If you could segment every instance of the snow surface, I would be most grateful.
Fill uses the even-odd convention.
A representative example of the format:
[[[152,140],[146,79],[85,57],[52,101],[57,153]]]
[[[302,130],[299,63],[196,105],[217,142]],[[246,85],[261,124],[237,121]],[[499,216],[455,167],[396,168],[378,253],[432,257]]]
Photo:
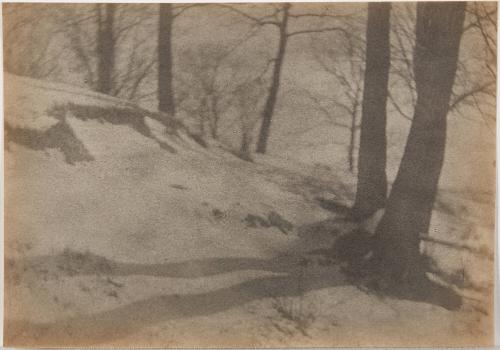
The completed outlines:
[[[452,287],[466,297],[462,308],[452,311],[436,305],[380,296],[354,286],[335,266],[310,257],[310,250],[329,247],[339,235],[355,228],[318,204],[318,197],[349,204],[355,190],[353,176],[325,165],[312,165],[274,156],[259,156],[254,163],[244,162],[215,144],[207,150],[193,141],[181,126],[168,130],[149,113],[121,100],[61,84],[48,83],[6,74],[5,79],[5,124],[17,130],[31,129],[43,133],[63,120],[70,128],[69,141],[82,146],[87,156],[70,164],[61,149],[46,141],[32,147],[6,135],[5,171],[6,345],[29,346],[71,345],[160,346],[411,346],[487,345],[491,340],[491,317],[488,313],[492,285],[493,195],[488,192],[471,193],[456,189],[441,192],[433,219],[431,237],[473,247],[474,251],[460,250],[428,242],[422,247],[448,275],[463,274],[466,285]],[[83,118],[67,105],[97,107],[89,111],[98,114],[107,109],[128,109],[142,117],[148,131],[140,132],[131,125],[109,122],[98,115]],[[266,219],[273,212],[294,228],[252,225],[246,219],[249,215]],[[53,110],[63,111],[63,118]]]

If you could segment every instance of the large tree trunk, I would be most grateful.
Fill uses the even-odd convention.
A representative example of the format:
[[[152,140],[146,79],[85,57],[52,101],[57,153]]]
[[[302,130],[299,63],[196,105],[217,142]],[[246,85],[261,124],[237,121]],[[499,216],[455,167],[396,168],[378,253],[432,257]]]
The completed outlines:
[[[173,77],[172,38],[172,31],[174,18],[172,4],[164,3],[159,4],[159,16],[158,39],[158,90],[159,110],[174,116],[175,113],[175,109],[173,83]]]
[[[369,3],[368,8],[368,17],[366,33],[366,66],[365,70],[359,155],[358,160],[358,180],[356,197],[352,213],[353,218],[363,218],[369,216],[379,209],[384,207],[386,202],[387,188],[386,165],[386,104],[388,93],[388,84],[390,64],[390,3]]]
[[[274,110],[280,84],[281,71],[285,55],[286,47],[288,38],[287,31],[290,4],[287,3],[283,5],[283,15],[279,29],[280,35],[277,55],[274,61],[273,74],[272,82],[262,115],[262,121],[256,152],[262,154],[266,152],[272,118],[273,116]]]
[[[113,94],[113,78],[115,59],[115,42],[113,30],[114,24],[114,17],[116,10],[116,4],[96,4],[98,25],[97,32],[97,46],[96,48],[98,60],[98,73],[96,90],[102,93],[109,94]]]
[[[377,242],[375,255],[381,258],[379,262],[381,271],[392,280],[403,281],[410,281],[417,276],[422,276],[422,271],[420,267],[419,236],[428,230],[444,157],[446,138],[446,118],[456,70],[465,11],[465,2],[455,3],[422,2],[417,4],[416,43],[414,55],[414,67],[417,95],[417,101],[413,120],[402,161],[387,204],[387,209],[376,231]]]

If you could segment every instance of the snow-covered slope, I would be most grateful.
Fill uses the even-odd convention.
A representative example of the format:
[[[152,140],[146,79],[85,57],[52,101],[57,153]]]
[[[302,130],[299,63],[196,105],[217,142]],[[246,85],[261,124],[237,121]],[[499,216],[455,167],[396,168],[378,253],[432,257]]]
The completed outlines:
[[[340,272],[338,266],[310,257],[310,250],[329,247],[338,235],[354,228],[336,214],[323,208],[317,198],[332,199],[346,203],[352,198],[353,184],[346,181],[346,175],[324,166],[312,166],[270,157],[259,157],[255,163],[244,162],[219,147],[203,148],[190,137],[181,122],[170,119],[166,127],[158,121],[166,116],[141,109],[127,102],[73,87],[5,75],[5,118],[6,140],[5,167],[6,341],[8,345],[85,345],[98,344],[154,346],[427,345],[477,344],[489,331],[480,323],[488,320],[469,307],[451,311],[428,303],[381,298],[352,286]],[[479,224],[465,219],[472,234],[464,238],[463,222],[457,221],[453,237],[482,248],[485,239],[477,238]],[[456,273],[456,259],[463,259],[464,255],[451,256],[449,249],[442,252],[436,247],[433,252],[441,265]],[[446,218],[435,222],[437,238],[448,235],[453,220]],[[491,264],[468,254],[475,271]],[[487,233],[490,225],[479,220]]]

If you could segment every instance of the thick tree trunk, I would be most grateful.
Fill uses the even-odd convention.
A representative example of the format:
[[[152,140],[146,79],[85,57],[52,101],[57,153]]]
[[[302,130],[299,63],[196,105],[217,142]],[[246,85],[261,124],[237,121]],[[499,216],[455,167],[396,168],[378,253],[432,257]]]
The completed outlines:
[[[267,144],[269,136],[270,128],[275,106],[280,85],[281,71],[284,59],[288,37],[287,33],[287,29],[290,4],[287,3],[283,5],[283,16],[279,28],[280,34],[278,50],[274,63],[272,82],[262,115],[262,122],[256,149],[257,153],[265,153],[267,148]]]
[[[410,133],[398,173],[388,200],[386,211],[376,231],[377,241],[375,255],[381,258],[379,267],[384,275],[390,274],[391,280],[410,281],[417,275],[421,276],[419,252],[419,236],[428,230],[444,157],[446,138],[446,120],[453,83],[455,77],[466,3],[439,3],[423,2],[417,4],[416,43],[414,55],[414,66],[417,94],[417,101]]]
[[[388,93],[388,84],[390,64],[390,3],[368,3],[368,17],[366,35],[367,40],[366,53],[366,66],[365,70],[359,155],[358,160],[358,180],[356,197],[352,213],[353,218],[361,219],[370,215],[385,206],[387,191],[386,162],[386,104]]]
[[[159,16],[158,39],[158,90],[159,110],[174,116],[175,113],[175,108],[173,84],[173,77],[172,38],[172,31],[174,18],[172,4],[167,3],[159,4]]]
[[[98,60],[98,73],[96,90],[102,93],[109,94],[113,94],[113,78],[115,59],[115,42],[113,30],[114,24],[114,18],[117,4],[96,4],[97,8],[97,19],[98,23],[97,36],[97,48],[96,48]]]

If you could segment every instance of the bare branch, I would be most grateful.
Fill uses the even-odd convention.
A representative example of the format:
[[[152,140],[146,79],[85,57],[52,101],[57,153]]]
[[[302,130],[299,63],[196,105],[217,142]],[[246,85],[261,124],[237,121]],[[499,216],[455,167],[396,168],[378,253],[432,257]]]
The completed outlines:
[[[334,116],[332,116],[328,108],[327,108],[322,105],[320,100],[308,90],[304,89],[302,89],[302,93],[306,95],[315,105],[318,110],[326,117],[329,122],[336,126],[347,128],[351,127],[350,126],[336,121]],[[332,101],[334,104],[342,108],[348,112],[349,113],[351,113],[351,109],[346,105],[340,102],[336,101]]]
[[[389,90],[388,95],[389,100],[399,114],[406,119],[410,121],[412,121],[413,118],[409,115],[404,112],[399,105],[395,100],[393,96]]]
[[[495,82],[491,81],[482,85],[477,86],[474,88],[461,94],[454,99],[450,105],[450,110],[456,109],[458,105],[463,102],[470,97],[483,93],[489,95],[488,88],[489,88],[495,85]]]
[[[156,62],[156,59],[152,59],[149,63],[145,65],[145,66],[140,73],[136,76],[135,80],[132,85],[128,98],[131,100],[134,99],[138,89],[143,80],[144,80],[152,67]]]
[[[194,4],[178,5],[173,8],[179,10],[172,16],[175,18],[179,16],[184,12],[192,8],[197,7],[207,6],[209,4],[200,3],[196,3]]]
[[[249,14],[232,6],[224,4],[217,4],[217,6],[228,9],[231,11],[236,13],[250,20],[256,24],[261,26],[268,25],[272,25],[279,26],[281,22],[274,20],[267,20],[263,18],[266,18],[270,16],[266,16],[262,18],[260,18],[256,17]]]
[[[303,34],[320,33],[336,31],[338,31],[343,32],[346,36],[350,34],[343,28],[341,27],[328,27],[326,28],[316,29],[306,30],[302,30],[288,33],[287,36],[290,37],[297,35]]]
[[[124,33],[133,28],[139,25],[144,22],[149,20],[149,17],[141,17],[143,18],[138,18],[138,19],[132,22],[122,26],[114,31],[114,36],[115,40],[118,40]]]
[[[353,16],[357,14],[353,13],[345,14],[337,14],[317,13],[302,13],[300,14],[289,14],[290,19],[291,18],[297,19],[308,18],[348,18]]]
[[[266,73],[271,65],[271,63],[273,63],[277,60],[274,58],[268,60],[263,70],[257,76],[259,79],[263,77]]]

